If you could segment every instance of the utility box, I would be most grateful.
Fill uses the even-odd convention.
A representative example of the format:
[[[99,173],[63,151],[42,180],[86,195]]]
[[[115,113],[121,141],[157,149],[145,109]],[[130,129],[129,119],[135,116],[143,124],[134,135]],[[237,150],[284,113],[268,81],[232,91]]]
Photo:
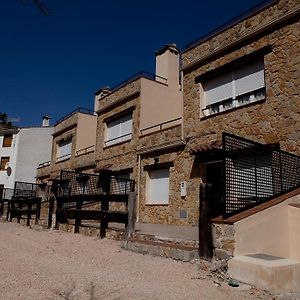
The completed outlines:
[[[186,197],[187,195],[187,183],[186,181],[182,181],[181,183],[180,181],[180,193],[181,197]]]

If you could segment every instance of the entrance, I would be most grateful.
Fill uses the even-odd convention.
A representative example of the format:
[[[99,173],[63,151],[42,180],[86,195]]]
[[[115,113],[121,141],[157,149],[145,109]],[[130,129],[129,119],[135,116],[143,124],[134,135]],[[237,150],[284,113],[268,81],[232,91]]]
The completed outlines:
[[[199,256],[203,258],[210,259],[213,257],[213,251],[212,232],[211,219],[218,216],[222,214],[222,201],[222,197],[223,169],[223,165],[222,161],[205,164],[203,180],[205,182],[201,184],[200,193],[200,207],[199,230]]]

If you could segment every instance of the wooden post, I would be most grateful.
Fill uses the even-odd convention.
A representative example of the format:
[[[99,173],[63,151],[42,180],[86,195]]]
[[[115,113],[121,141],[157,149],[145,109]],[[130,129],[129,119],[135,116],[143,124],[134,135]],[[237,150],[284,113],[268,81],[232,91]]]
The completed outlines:
[[[41,198],[37,198],[36,201],[36,213],[35,224],[38,224],[38,220],[40,219],[41,203]]]
[[[101,239],[105,237],[106,235],[106,231],[108,227],[107,213],[109,209],[109,201],[105,199],[106,200],[102,199],[101,206],[101,211],[103,214],[101,215],[100,228],[100,237]]]
[[[82,198],[76,201],[76,211],[77,209],[76,213],[75,226],[75,231],[73,232],[78,233],[79,233],[79,231],[81,223],[81,218],[80,211],[82,208],[83,202]]]
[[[32,210],[32,201],[33,200],[29,199],[26,201],[28,202],[28,206],[27,219],[27,224],[25,225],[30,226],[30,222]]]
[[[56,214],[55,221],[55,229],[59,230],[57,229],[59,229],[58,212],[59,211],[61,212],[62,207],[62,203],[61,199],[57,198]]]
[[[10,204],[10,200],[8,200],[7,203],[7,213],[6,218],[7,222],[9,220],[10,206],[11,208]]]
[[[135,210],[136,206],[136,193],[134,192],[130,192],[128,195],[128,221],[126,225],[126,234],[127,238],[128,238],[134,234],[135,230],[136,214]]]
[[[52,217],[54,209],[54,196],[52,196],[51,198],[50,196],[49,203],[48,218],[48,228],[49,230],[52,226]]]

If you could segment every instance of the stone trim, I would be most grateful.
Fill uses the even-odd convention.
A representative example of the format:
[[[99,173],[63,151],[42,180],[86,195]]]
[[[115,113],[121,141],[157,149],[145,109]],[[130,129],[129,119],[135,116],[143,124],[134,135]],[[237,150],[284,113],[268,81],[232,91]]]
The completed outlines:
[[[228,72],[233,71],[249,63],[254,62],[258,60],[263,58],[266,55],[272,52],[272,48],[271,45],[268,45],[251,53],[238,58],[230,62],[223,65],[198,76],[195,79],[195,83],[199,83],[203,81],[209,80],[224,73],[224,72]]]
[[[73,124],[64,128],[53,133],[52,136],[55,137],[61,134],[74,128],[77,127],[77,123]]]
[[[181,67],[181,71],[186,72],[200,64],[218,55],[221,55],[224,51],[229,50],[235,47],[238,47],[241,43],[245,42],[258,35],[264,33],[269,30],[270,30],[288,20],[300,14],[300,5],[298,5],[291,11],[290,11],[277,19],[272,21],[267,24],[261,26],[257,29],[248,34],[244,35],[237,39],[228,43],[222,47],[214,50],[207,54],[205,54],[199,58],[192,62],[182,68]]]
[[[106,123],[112,121],[121,117],[128,114],[133,112],[136,108],[135,105],[132,106],[124,110],[122,110],[122,111],[111,116],[103,119],[103,123]]]
[[[128,101],[140,95],[140,91],[136,91],[132,93],[121,98],[110,104],[105,107],[98,110],[97,111],[98,117],[101,113],[102,114],[113,109],[118,106],[123,104],[123,103]]]
[[[179,141],[171,144],[159,145],[160,146],[144,149],[139,149],[137,152],[138,155],[146,155],[161,151],[169,150],[175,148],[185,147],[186,145],[187,144],[183,141]]]
[[[149,165],[145,165],[143,168],[144,171],[151,171],[160,169],[164,169],[169,168],[174,166],[174,163],[172,162],[165,162],[163,163],[157,163]]]

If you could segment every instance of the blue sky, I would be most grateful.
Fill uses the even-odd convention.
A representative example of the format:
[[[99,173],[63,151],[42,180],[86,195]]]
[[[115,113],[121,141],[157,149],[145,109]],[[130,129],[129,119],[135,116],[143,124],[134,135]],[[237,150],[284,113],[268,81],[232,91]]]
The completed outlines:
[[[213,0],[209,1],[193,0],[153,0],[149,1],[135,0],[44,0],[45,4],[51,9],[49,18],[43,15],[27,0],[27,5],[17,0],[0,0],[0,35],[1,39],[0,56],[0,112],[5,112],[11,117],[21,119],[17,126],[36,126],[41,124],[42,115],[48,115],[52,117],[51,123],[78,107],[93,108],[94,92],[101,87],[115,85],[141,70],[154,73],[155,63],[154,52],[168,43],[176,43],[181,50],[189,43],[246,10],[261,2],[256,0]]]

